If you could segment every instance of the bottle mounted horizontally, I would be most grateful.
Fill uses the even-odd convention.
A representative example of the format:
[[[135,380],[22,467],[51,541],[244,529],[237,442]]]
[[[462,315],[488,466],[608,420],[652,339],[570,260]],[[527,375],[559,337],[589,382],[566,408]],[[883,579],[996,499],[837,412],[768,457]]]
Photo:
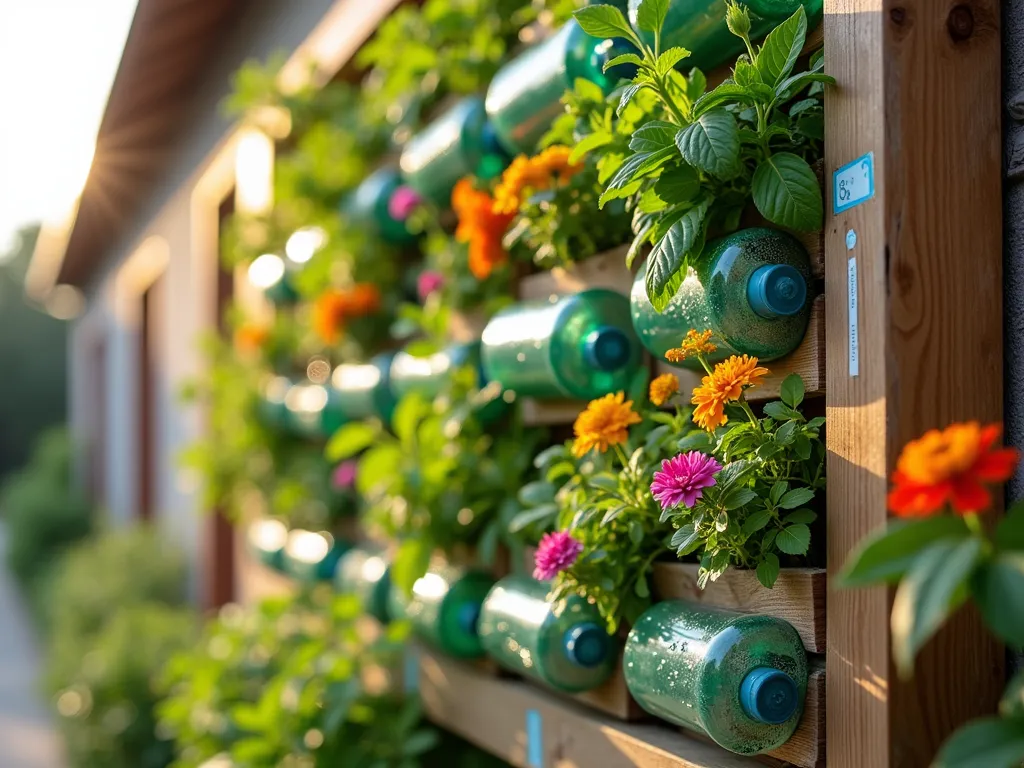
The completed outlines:
[[[696,66],[706,72],[733,60],[746,50],[743,40],[730,32],[726,23],[726,0],[670,0],[668,14],[662,29],[661,50],[677,47],[688,49],[692,54],[678,65],[686,70]],[[812,30],[820,23],[823,13],[823,0],[751,0],[743,3],[750,11],[751,27],[749,35],[752,40],[759,40],[794,13],[803,4],[808,18],[808,30]],[[654,34],[638,28],[637,15],[641,0],[629,0],[629,20],[634,29],[647,45],[654,45]]]
[[[480,637],[487,655],[509,670],[531,677],[562,691],[574,693],[589,690],[598,686],[610,676],[619,658],[615,640],[606,632],[603,620],[594,605],[574,595],[556,604],[547,601],[550,585],[522,575],[503,577],[489,592],[482,607],[479,625]]]
[[[335,572],[334,583],[339,592],[353,594],[358,597],[365,611],[382,623],[390,622],[390,613],[388,609],[388,601],[390,589],[390,565],[384,553],[380,550],[355,547],[342,555],[338,562]]]
[[[322,581],[332,579],[339,559],[347,549],[349,545],[336,539],[330,533],[295,529],[290,532],[283,552],[283,570],[291,576],[304,581]]]
[[[317,439],[323,439],[330,436],[348,420],[340,406],[338,394],[330,387],[309,383],[292,384],[286,393],[284,402],[287,412],[287,422],[292,432],[300,436]]]
[[[483,331],[481,353],[484,372],[488,379],[517,395],[541,398],[567,398],[590,399],[629,388],[642,361],[642,351],[629,317],[629,300],[624,296],[611,290],[593,289],[547,301],[523,302],[504,309],[493,317]]]
[[[451,565],[434,564],[415,584],[411,595],[406,595],[398,585],[392,585],[389,598],[389,611],[392,618],[409,620],[417,635],[444,653],[457,658],[478,658],[484,654],[478,631],[478,621],[482,602],[495,580],[485,573]]]
[[[631,294],[631,314],[634,328],[642,344],[658,359],[665,360],[666,350],[678,347],[689,330],[711,330],[717,351],[707,356],[712,364],[734,354],[749,354],[768,361],[784,357],[799,346],[807,330],[811,311],[809,285],[811,278],[809,257],[803,245],[788,233],[766,228],[748,228],[708,244],[696,269],[691,269],[663,313],[657,313],[648,299],[645,284],[645,268],[637,275]],[[703,370],[697,358],[690,358],[678,365],[695,370]]]
[[[392,198],[403,186],[403,181],[399,172],[392,168],[381,168],[367,176],[341,204],[341,212],[351,223],[368,227],[387,242],[399,245],[412,243],[416,238],[409,230],[404,221],[395,218],[390,211]]]
[[[598,40],[586,34],[575,20],[570,20],[552,36],[528,49],[502,67],[495,75],[487,91],[486,112],[502,145],[511,154],[531,154],[536,151],[539,140],[550,128],[555,119],[565,111],[561,100],[566,90],[572,89],[577,78],[592,81],[609,94],[621,78],[631,79],[635,74],[635,68],[630,65],[617,66],[604,73],[604,64],[620,54],[636,52],[632,45],[620,39]]]
[[[500,144],[484,110],[484,99],[478,96],[471,96],[460,101],[408,141],[402,152],[400,164],[405,183],[422,196],[440,207],[448,208],[454,185],[462,178],[471,175],[487,180],[500,174],[511,159]]]
[[[249,526],[246,533],[246,541],[250,552],[263,564],[276,570],[282,570],[284,558],[284,549],[288,539],[288,530],[284,523],[280,520],[272,518],[263,518],[252,522]]]
[[[394,354],[384,353],[363,364],[343,364],[336,367],[331,376],[331,388],[339,409],[348,420],[359,420],[375,417],[381,419],[385,424],[389,422],[396,403],[394,394],[391,387],[390,374]]]
[[[806,692],[808,669],[804,647],[794,627],[774,617],[740,614],[673,600],[656,603],[636,621],[626,641],[623,664],[627,686],[639,705],[651,714],[707,736],[725,748],[740,754],[759,754],[778,748],[792,736],[799,722]]]

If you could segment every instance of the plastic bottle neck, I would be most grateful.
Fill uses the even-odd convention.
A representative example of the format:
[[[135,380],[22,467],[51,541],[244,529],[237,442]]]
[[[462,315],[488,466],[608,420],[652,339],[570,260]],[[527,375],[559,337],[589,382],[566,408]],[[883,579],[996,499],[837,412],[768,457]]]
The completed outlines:
[[[751,274],[747,286],[747,297],[752,310],[761,317],[772,319],[798,314],[805,306],[807,295],[806,280],[798,270],[787,264],[761,266]]]
[[[476,602],[467,602],[460,606],[457,613],[457,622],[460,629],[468,635],[476,635],[478,622],[481,610],[481,605]]]
[[[599,666],[607,660],[611,645],[610,638],[603,628],[593,622],[585,622],[573,626],[563,635],[563,645],[566,656],[573,664],[585,668],[594,668]]]
[[[628,363],[632,355],[632,350],[630,340],[622,330],[613,326],[601,326],[590,333],[583,342],[583,354],[585,363],[592,368],[603,371],[613,371],[621,368]]]
[[[740,700],[742,708],[749,717],[761,723],[776,725],[788,721],[797,711],[800,703],[799,688],[791,676],[780,670],[770,667],[758,667],[748,673],[741,684],[740,691]]]

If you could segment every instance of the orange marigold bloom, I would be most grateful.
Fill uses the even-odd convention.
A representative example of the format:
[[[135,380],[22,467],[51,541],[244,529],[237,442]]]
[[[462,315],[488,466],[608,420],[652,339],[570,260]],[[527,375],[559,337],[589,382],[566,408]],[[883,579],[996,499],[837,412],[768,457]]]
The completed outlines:
[[[354,284],[346,293],[347,307],[347,314],[352,317],[363,316],[376,313],[380,309],[381,303],[381,295],[377,284],[363,282]]]
[[[341,290],[333,289],[325,292],[318,297],[313,307],[312,320],[313,327],[318,336],[327,344],[336,344],[341,337],[348,316],[349,300],[347,294]]]
[[[545,149],[535,156],[529,158],[524,155],[517,157],[506,170],[495,190],[494,205],[495,212],[516,215],[526,199],[533,193],[550,188],[556,182],[564,184],[584,167],[581,163],[569,163],[572,148],[560,145],[555,145]]]
[[[502,239],[515,214],[503,214],[494,212],[494,201],[486,191],[477,190],[467,177],[457,183],[452,196],[452,206],[459,220],[455,235],[458,241],[469,243],[469,268],[477,279],[486,279],[495,267],[505,262],[507,255],[502,245]]]
[[[947,502],[959,514],[981,511],[991,504],[991,493],[982,485],[1006,482],[1014,472],[1020,455],[1016,449],[996,446],[1002,429],[996,424],[982,427],[978,422],[952,424],[943,430],[932,430],[905,446],[900,456],[892,479],[893,487],[888,496],[888,506],[897,515],[903,517],[923,517],[938,513]]]
[[[265,326],[252,323],[245,323],[237,329],[234,335],[234,343],[237,350],[243,353],[249,354],[253,354],[257,352],[262,348],[269,338],[270,334],[270,330]]]
[[[758,385],[760,379],[769,373],[768,369],[758,366],[758,358],[746,355],[738,356],[734,355],[717,365],[709,376],[703,377],[701,385],[694,390],[691,402],[695,405],[694,418],[698,425],[709,431],[713,431],[719,426],[728,422],[728,418],[724,411],[724,406],[739,399],[746,388]]]
[[[649,392],[649,396],[652,403],[656,406],[662,406],[674,395],[679,391],[679,381],[676,375],[670,373],[666,373],[657,377],[650,383]]]
[[[619,392],[591,401],[585,410],[579,414],[574,424],[574,432],[576,436],[573,446],[573,454],[577,457],[581,457],[596,447],[603,454],[609,447],[623,443],[628,439],[628,427],[641,421],[640,416],[632,410],[633,401],[624,401],[624,392]]]
[[[713,334],[711,330],[707,330],[700,332],[690,329],[680,347],[668,350],[665,354],[667,360],[674,363],[680,363],[690,357],[717,352],[717,346],[710,341]]]

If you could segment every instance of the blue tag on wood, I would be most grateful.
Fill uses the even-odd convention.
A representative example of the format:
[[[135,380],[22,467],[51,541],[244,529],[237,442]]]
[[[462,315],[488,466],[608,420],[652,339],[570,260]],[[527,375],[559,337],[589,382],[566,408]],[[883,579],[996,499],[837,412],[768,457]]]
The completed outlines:
[[[869,152],[835,171],[833,175],[833,205],[834,213],[838,214],[874,197],[875,191],[875,185],[873,167],[873,152]]]
[[[526,713],[526,732],[527,742],[526,755],[528,768],[543,768],[543,755],[542,722],[541,714],[536,709],[528,709]]]

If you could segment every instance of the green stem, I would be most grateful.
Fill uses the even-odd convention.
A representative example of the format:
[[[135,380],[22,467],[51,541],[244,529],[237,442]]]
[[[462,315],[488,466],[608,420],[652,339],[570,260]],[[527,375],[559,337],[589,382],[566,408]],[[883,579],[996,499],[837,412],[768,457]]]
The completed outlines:
[[[745,412],[752,424],[761,432],[761,426],[760,422],[754,414],[748,403],[742,395],[738,402],[741,407]]]
[[[620,444],[615,444],[613,447],[624,469],[628,466],[629,461],[624,452]]]
[[[698,353],[697,358],[708,375],[712,375],[713,372],[704,355]]]
[[[659,97],[675,118],[680,127],[688,125],[688,121],[675,103],[674,99],[672,99],[667,87],[664,77],[656,77],[655,83]]]
[[[970,531],[976,536],[980,538],[986,538],[983,526],[979,516],[976,512],[968,512],[963,515],[965,523]]]

